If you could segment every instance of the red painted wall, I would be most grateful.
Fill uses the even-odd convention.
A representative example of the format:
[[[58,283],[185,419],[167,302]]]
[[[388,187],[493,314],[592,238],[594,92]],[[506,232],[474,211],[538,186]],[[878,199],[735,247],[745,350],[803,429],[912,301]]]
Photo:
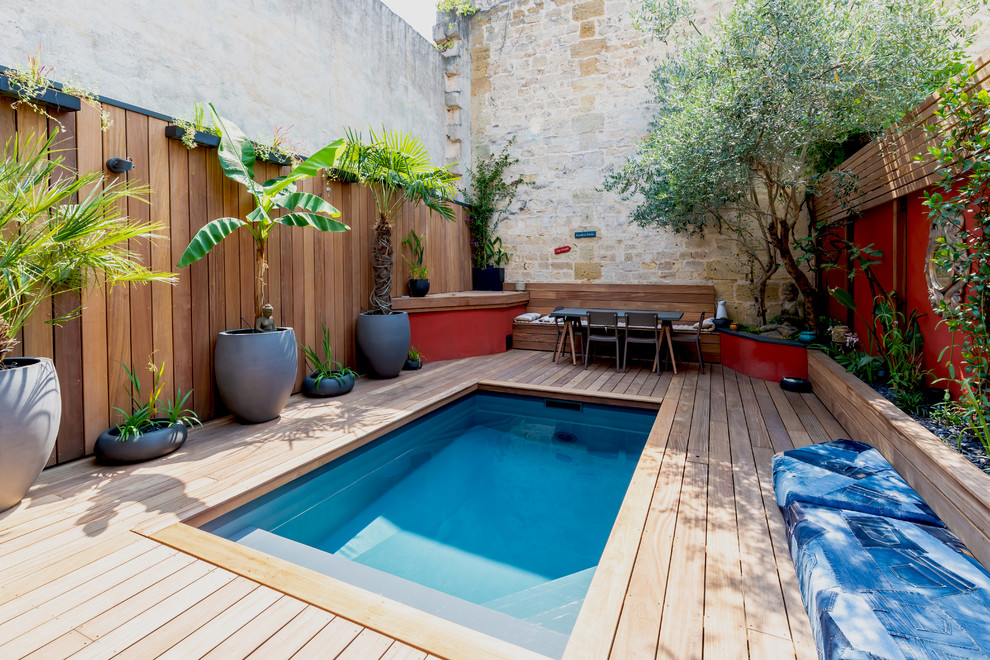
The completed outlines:
[[[721,347],[721,361],[724,366],[752,377],[775,382],[786,376],[808,379],[807,349],[802,346],[789,345],[766,342],[726,333],[720,333]]]
[[[513,319],[526,311],[524,304],[508,308],[410,313],[411,343],[422,353],[424,361],[430,362],[506,352],[506,336],[511,336]]]

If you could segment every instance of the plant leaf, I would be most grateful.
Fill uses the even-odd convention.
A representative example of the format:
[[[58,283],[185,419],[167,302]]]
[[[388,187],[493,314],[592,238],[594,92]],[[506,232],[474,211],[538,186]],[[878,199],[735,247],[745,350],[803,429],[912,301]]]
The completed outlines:
[[[297,208],[302,208],[303,210],[315,213],[325,213],[333,217],[339,217],[341,212],[319,196],[311,193],[303,192],[294,192],[284,197],[283,199],[275,201],[276,205],[291,211]]]
[[[198,231],[181,257],[177,267],[188,266],[205,256],[214,247],[238,228],[245,225],[245,221],[235,218],[226,217],[213,220]]]
[[[228,120],[221,118],[211,103],[210,108],[214,124],[220,130],[220,142],[218,150],[218,154],[222,169],[227,177],[244,185],[253,194],[258,194],[259,186],[254,180],[254,166],[256,159],[256,154],[251,142],[239,128]]]
[[[830,288],[829,292],[836,301],[851,310],[855,310],[856,306],[852,295],[846,290],[838,288]]]
[[[286,226],[305,227],[313,227],[321,231],[325,231],[340,232],[350,230],[349,226],[327,217],[313,213],[291,213],[281,217],[277,221]]]

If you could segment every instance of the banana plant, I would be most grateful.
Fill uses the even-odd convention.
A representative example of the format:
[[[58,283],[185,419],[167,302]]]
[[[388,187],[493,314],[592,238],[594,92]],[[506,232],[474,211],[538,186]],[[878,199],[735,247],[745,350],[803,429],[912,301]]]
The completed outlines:
[[[297,182],[319,175],[320,171],[332,167],[345,144],[344,140],[338,140],[324,147],[291,169],[288,174],[259,183],[255,179],[254,168],[256,153],[252,143],[236,125],[218,115],[214,106],[209,104],[213,124],[220,132],[219,158],[223,172],[230,179],[244,186],[255,199],[255,208],[243,219],[228,217],[217,218],[201,228],[193,238],[181,257],[178,266],[187,266],[206,256],[221,241],[241,227],[245,227],[253,236],[255,248],[255,316],[260,317],[266,301],[266,276],[268,268],[266,250],[269,234],[276,223],[291,227],[311,227],[321,231],[343,232],[350,228],[335,219],[341,212],[317,195],[297,190]],[[273,217],[272,213],[280,208],[290,212],[280,217]]]

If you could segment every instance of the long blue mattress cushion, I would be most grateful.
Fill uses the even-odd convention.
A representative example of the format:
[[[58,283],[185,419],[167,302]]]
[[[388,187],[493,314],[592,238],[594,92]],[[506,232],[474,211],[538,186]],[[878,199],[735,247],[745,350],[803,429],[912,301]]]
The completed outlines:
[[[947,529],[861,513],[793,502],[785,511],[790,532],[790,549],[821,658],[827,659],[945,659],[990,657],[990,573],[968,554],[963,544]]]
[[[782,510],[793,502],[802,502],[867,513],[940,526],[944,525],[934,512],[894,469],[878,451],[866,444],[849,440],[837,440],[787,451],[776,455],[772,459],[773,482],[777,502]]]

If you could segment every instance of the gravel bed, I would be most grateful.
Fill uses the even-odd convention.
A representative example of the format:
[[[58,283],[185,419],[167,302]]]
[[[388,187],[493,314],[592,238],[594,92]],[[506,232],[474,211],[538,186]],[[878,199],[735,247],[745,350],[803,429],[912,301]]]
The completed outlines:
[[[960,453],[974,465],[985,473],[990,475],[990,460],[982,445],[976,438],[957,427],[946,425],[932,418],[913,414],[909,414],[912,418],[943,441],[946,445]],[[888,386],[874,386],[875,390],[890,401],[894,402],[894,391]]]

